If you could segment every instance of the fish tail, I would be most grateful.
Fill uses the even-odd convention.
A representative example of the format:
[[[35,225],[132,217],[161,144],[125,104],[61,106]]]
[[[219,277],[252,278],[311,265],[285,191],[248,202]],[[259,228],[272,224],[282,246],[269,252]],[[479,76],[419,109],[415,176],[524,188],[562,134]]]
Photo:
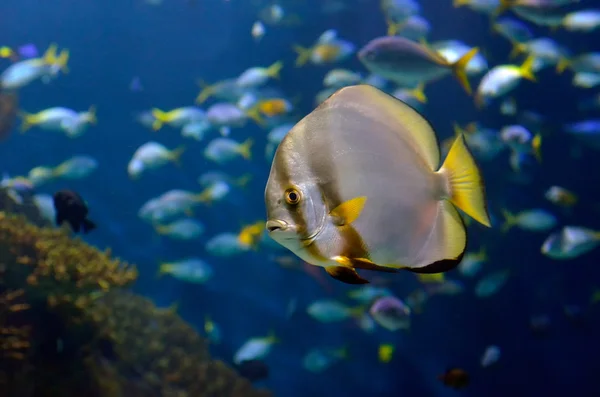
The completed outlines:
[[[282,61],[278,61],[273,64],[267,68],[266,73],[269,77],[276,79],[280,79],[280,72],[283,66],[283,62]]]
[[[419,102],[425,104],[427,103],[427,98],[424,92],[425,87],[425,83],[421,82],[413,89],[409,91],[409,95],[416,99]]]
[[[277,336],[274,330],[270,330],[269,333],[266,338],[267,341],[272,344],[281,342],[281,341]]]
[[[519,55],[527,52],[527,46],[523,43],[514,40],[511,42],[512,48],[509,56],[511,59],[515,58]]]
[[[519,68],[520,73],[522,77],[528,80],[535,82],[536,80],[533,69],[535,58],[533,55],[529,55],[523,63]]]
[[[4,46],[0,47],[0,58],[11,58],[15,55],[13,50],[9,47],[7,46]]]
[[[152,115],[155,119],[152,125],[153,131],[157,131],[161,129],[164,123],[168,123],[170,120],[169,112],[165,112],[157,108],[153,108],[152,111]]]
[[[405,22],[395,22],[391,19],[390,18],[386,18],[386,22],[388,26],[387,31],[387,35],[390,36],[396,36],[398,32],[402,31],[405,25]]]
[[[249,138],[241,144],[240,145],[238,149],[239,154],[245,159],[248,160],[252,159],[251,158],[251,148],[253,144],[253,138]]]
[[[543,162],[542,161],[541,148],[542,142],[542,138],[541,133],[538,132],[534,137],[532,140],[532,151],[534,156],[538,162],[539,163]]]
[[[311,56],[312,50],[309,48],[302,47],[294,44],[293,48],[294,50],[298,55],[296,59],[295,64],[296,67],[300,67],[306,64],[309,60]]]
[[[58,57],[55,61],[54,64],[59,67],[61,71],[65,74],[69,73],[68,62],[70,55],[70,51],[67,49],[63,49]]]
[[[39,116],[35,114],[30,114],[20,110],[19,115],[20,115],[22,120],[20,130],[21,133],[24,133],[39,122]]]
[[[247,110],[246,111],[246,115],[258,124],[259,126],[264,127],[265,125],[265,120],[261,117],[258,105],[256,105]]]
[[[56,43],[52,43],[49,47],[45,52],[42,57],[43,60],[46,65],[51,65],[55,64],[57,57],[56,55],[58,47]]]
[[[454,142],[439,172],[447,177],[450,187],[450,196],[449,200],[457,207],[474,219],[485,226],[490,227],[491,225],[486,203],[485,190],[482,176],[476,163],[466,144],[465,137],[461,134]]]
[[[97,228],[96,224],[92,221],[88,219],[84,219],[83,223],[82,224],[82,228],[84,233],[87,233]]]
[[[466,72],[466,69],[469,63],[479,50],[477,47],[474,47],[459,59],[459,60],[452,64],[452,70],[455,76],[461,85],[467,93],[467,94],[471,95],[472,91]]]
[[[159,266],[156,276],[158,278],[160,278],[162,275],[167,274],[172,270],[173,267],[174,266],[168,263],[161,263]]]
[[[185,151],[186,149],[185,145],[180,145],[180,146],[171,151],[169,155],[169,160],[170,160],[174,163],[179,166],[181,165],[180,160],[180,159],[182,155]]]
[[[91,105],[88,110],[87,115],[87,121],[91,124],[97,124],[96,110],[96,106],[95,105]]]
[[[512,227],[518,223],[517,216],[516,216],[507,210],[502,210],[502,214],[505,219],[505,221],[501,228],[501,232],[505,233],[509,231]]]
[[[248,173],[243,175],[234,181],[234,184],[239,187],[244,188],[246,187],[249,182],[252,178],[252,174]]]
[[[481,261],[486,261],[488,258],[486,247],[482,246],[481,248],[476,255],[477,255],[477,258]]]
[[[561,57],[560,56],[559,61],[556,66],[556,72],[560,74],[564,72],[565,70],[571,66],[571,61],[566,57]]]
[[[155,230],[157,234],[163,235],[167,233],[169,229],[168,226],[157,224],[154,227]]]
[[[207,100],[210,97],[215,94],[215,87],[216,86],[207,84],[203,81],[199,79],[198,84],[200,85],[201,89],[200,93],[198,95],[195,100],[195,103],[200,104]]]
[[[513,6],[515,2],[515,0],[500,0],[499,3],[500,3],[497,8],[493,11],[492,15],[493,17],[497,17],[505,12]]]
[[[459,7],[468,5],[472,2],[469,0],[453,0],[453,7],[455,8],[459,8]]]

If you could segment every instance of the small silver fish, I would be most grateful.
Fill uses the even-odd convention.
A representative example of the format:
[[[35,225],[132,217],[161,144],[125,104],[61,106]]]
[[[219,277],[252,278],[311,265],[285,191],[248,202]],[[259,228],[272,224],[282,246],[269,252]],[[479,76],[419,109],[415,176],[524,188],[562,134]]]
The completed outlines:
[[[267,229],[272,238],[310,264],[323,267],[333,277],[346,283],[363,284],[369,282],[356,273],[356,268],[392,272],[403,269],[421,273],[437,273],[449,270],[458,265],[465,251],[466,232],[456,206],[484,225],[490,226],[481,176],[462,135],[456,139],[443,165],[439,168],[440,152],[434,132],[428,122],[409,106],[374,87],[359,85],[342,88],[292,128],[282,141],[276,152],[266,187]]]

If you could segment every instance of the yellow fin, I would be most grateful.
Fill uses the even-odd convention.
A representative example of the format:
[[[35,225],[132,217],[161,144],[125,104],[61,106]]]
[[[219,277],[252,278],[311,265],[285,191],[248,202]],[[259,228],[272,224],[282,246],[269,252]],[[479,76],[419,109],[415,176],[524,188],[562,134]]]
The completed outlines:
[[[472,94],[472,90],[466,73],[466,69],[469,63],[479,50],[477,47],[474,47],[464,55],[461,58],[451,65],[453,73],[465,91],[470,95]]]
[[[533,154],[537,161],[540,163],[542,162],[541,147],[542,143],[542,137],[540,133],[537,133],[532,140],[532,148]]]
[[[335,279],[348,284],[365,284],[369,283],[367,279],[362,278],[353,268],[344,266],[329,266],[325,268],[325,269],[329,275]]]
[[[153,108],[151,112],[152,112],[152,115],[155,119],[152,125],[153,130],[156,131],[160,130],[162,128],[163,124],[169,121],[169,116],[168,112],[165,112],[157,108]]]
[[[535,56],[531,55],[530,54],[519,68],[519,72],[523,78],[534,82],[536,81],[536,78],[533,71],[533,68],[535,60]]]
[[[246,110],[246,115],[259,125],[259,126],[264,127],[266,124],[265,120],[262,118],[259,109],[259,104],[256,105]]]
[[[501,232],[505,233],[511,229],[514,226],[518,224],[518,216],[513,215],[513,214],[506,210],[502,210],[502,213],[505,219],[505,221],[501,228]]]
[[[330,215],[336,218],[340,221],[336,226],[341,226],[353,223],[357,219],[364,208],[367,198],[366,196],[361,196],[349,200],[339,205],[330,212]]]
[[[283,62],[282,61],[278,61],[273,64],[267,68],[266,73],[269,77],[276,79],[280,79],[280,72],[283,66]]]
[[[425,87],[425,83],[421,82],[413,89],[409,91],[409,94],[419,102],[425,104],[427,103],[427,98],[424,92]]]
[[[305,65],[309,60],[312,54],[312,49],[310,48],[306,48],[296,45],[293,46],[294,51],[298,54],[297,58],[295,62],[295,66],[298,67]]]
[[[209,85],[204,82],[205,81],[199,80],[198,83],[201,88],[201,90],[195,100],[195,103],[200,104],[201,104],[213,95],[216,91],[215,85]]]
[[[527,48],[526,44],[516,41],[514,41],[510,44],[512,44],[512,49],[509,56],[511,59],[516,57],[521,54],[527,52]]]
[[[93,124],[97,124],[96,110],[96,106],[95,105],[91,105],[88,110],[87,115],[87,119],[88,123]]]
[[[245,159],[247,160],[251,159],[251,148],[253,144],[253,140],[252,138],[248,138],[238,147],[238,151],[241,156]]]
[[[475,161],[468,149],[464,136],[461,134],[454,142],[439,172],[447,176],[450,187],[450,201],[459,208],[480,223],[488,227],[492,226],[486,206],[485,189],[482,177]]]
[[[20,130],[21,133],[25,133],[28,130],[33,126],[37,124],[39,120],[39,117],[35,114],[30,114],[23,111],[22,111],[18,114],[21,116],[22,120]]]
[[[418,273],[416,274],[418,279],[421,283],[441,283],[445,281],[445,277],[444,273],[420,274]]]
[[[570,67],[571,63],[571,62],[568,58],[564,57],[560,57],[559,61],[556,66],[556,72],[560,74],[564,72],[566,69]]]

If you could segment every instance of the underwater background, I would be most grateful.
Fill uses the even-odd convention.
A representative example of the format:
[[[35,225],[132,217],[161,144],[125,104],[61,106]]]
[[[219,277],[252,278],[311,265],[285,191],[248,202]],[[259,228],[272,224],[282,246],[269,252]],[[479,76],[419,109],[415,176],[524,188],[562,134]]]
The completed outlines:
[[[69,50],[68,72],[18,88],[18,110],[31,113],[58,106],[83,111],[94,105],[98,122],[76,137],[33,127],[21,135],[17,122],[0,144],[1,170],[7,179],[25,175],[36,166],[54,167],[76,154],[95,158],[98,167],[84,178],[48,178],[24,194],[51,194],[66,188],[82,195],[98,229],[79,237],[87,243],[137,266],[138,276],[130,291],[151,299],[158,308],[176,307],[176,313],[205,337],[208,324],[219,329],[219,339],[209,344],[210,355],[234,368],[233,355],[250,338],[274,334],[278,340],[261,360],[268,369],[268,377],[253,381],[255,387],[268,389],[276,396],[411,396],[600,395],[598,382],[599,282],[597,235],[590,238],[590,251],[568,260],[557,260],[539,251],[547,238],[569,224],[600,231],[600,115],[600,101],[587,105],[599,92],[593,85],[584,87],[573,84],[574,69],[558,73],[553,66],[536,71],[536,82],[525,81],[509,95],[516,101],[516,112],[503,115],[498,102],[479,108],[451,76],[426,84],[427,104],[419,104],[419,111],[430,121],[440,141],[454,137],[453,123],[464,126],[473,122],[497,131],[508,125],[521,125],[543,136],[541,163],[529,157],[516,172],[510,165],[510,148],[479,162],[484,176],[493,228],[469,225],[468,253],[485,248],[486,256],[480,275],[468,277],[453,269],[444,277],[457,283],[459,292],[432,294],[429,283],[406,271],[398,274],[373,273],[377,283],[405,301],[417,289],[430,295],[421,310],[412,309],[409,328],[391,331],[377,325],[365,330],[353,316],[331,323],[319,321],[307,313],[307,307],[317,300],[335,299],[352,308],[371,303],[353,301],[347,294],[359,288],[330,278],[322,269],[310,270],[298,258],[263,235],[257,247],[219,256],[206,249],[207,240],[222,233],[239,233],[246,226],[265,221],[264,193],[272,158],[265,154],[268,130],[281,124],[296,122],[316,108],[315,95],[323,89],[323,76],[335,67],[357,72],[366,78],[369,73],[354,52],[345,59],[295,66],[294,44],[309,47],[328,28],[359,49],[374,38],[387,35],[386,8],[377,0],[290,0],[270,1],[212,0],[147,2],[142,0],[84,1],[3,0],[0,4],[0,44],[14,49],[32,42],[41,54],[53,43]],[[249,119],[243,126],[233,126],[228,137],[240,142],[253,138],[252,159],[236,158],[220,165],[203,155],[209,141],[222,135],[215,128],[198,140],[182,137],[177,129],[166,125],[156,132],[139,121],[140,115],[154,108],[168,110],[194,105],[202,81],[209,84],[238,76],[252,66],[267,66],[282,60],[281,76],[267,83],[277,97],[285,98],[294,109],[263,126]],[[430,23],[426,42],[454,39],[478,47],[490,66],[521,63],[526,57],[509,58],[514,43],[492,29],[494,18],[466,5],[457,8],[450,0],[420,0],[418,13]],[[204,225],[202,236],[188,241],[170,238],[138,215],[145,202],[173,188],[201,193],[198,177],[209,171],[220,171],[236,179],[250,173],[251,179],[242,187],[235,185],[223,200],[196,205],[187,215]],[[505,15],[528,24],[532,37],[550,37],[574,55],[599,51],[600,33],[594,29],[584,32],[545,26],[527,21],[509,9]],[[154,140],[171,149],[185,145],[179,164],[168,164],[132,179],[126,169],[137,147]],[[518,212],[535,208],[553,214],[557,224],[541,233],[516,226],[503,233],[503,211]],[[161,263],[200,257],[213,271],[209,279],[198,283],[158,274]],[[337,349],[345,347],[345,356],[320,373],[305,369],[304,357],[312,348]],[[477,281],[485,275],[507,270],[507,280],[491,296],[481,297],[474,292]],[[543,195],[552,186],[564,187],[578,197],[576,205],[558,206]],[[454,367],[469,373],[469,385],[455,391],[438,377]],[[487,346],[497,346],[502,353],[497,363],[482,367],[480,358]],[[584,141],[564,126],[591,119]],[[566,10],[600,9],[599,1],[583,0]],[[253,24],[263,18],[264,36],[252,37]],[[265,17],[276,4],[284,14],[280,21]],[[1,60],[1,71],[19,61],[6,57]],[[211,98],[198,106],[205,110],[220,99]],[[482,75],[468,76],[475,91]],[[390,1],[401,9],[417,2]],[[384,359],[381,346],[389,347],[393,355]],[[0,396],[27,396],[6,390]],[[30,395],[55,395],[38,390]],[[154,389],[143,395],[162,395]]]

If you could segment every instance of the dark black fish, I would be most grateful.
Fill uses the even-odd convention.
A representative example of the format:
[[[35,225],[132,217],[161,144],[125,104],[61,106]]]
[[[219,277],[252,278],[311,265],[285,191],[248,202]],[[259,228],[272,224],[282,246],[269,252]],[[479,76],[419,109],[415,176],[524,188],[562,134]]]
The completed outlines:
[[[268,366],[264,362],[260,360],[246,360],[237,365],[237,370],[240,375],[246,378],[251,382],[253,382],[268,378],[269,372]]]
[[[55,193],[53,197],[54,205],[56,212],[56,224],[60,226],[65,221],[70,225],[73,231],[77,233],[81,230],[86,233],[96,228],[95,224],[87,218],[89,210],[86,204],[79,194],[73,191],[67,190],[63,190]]]

